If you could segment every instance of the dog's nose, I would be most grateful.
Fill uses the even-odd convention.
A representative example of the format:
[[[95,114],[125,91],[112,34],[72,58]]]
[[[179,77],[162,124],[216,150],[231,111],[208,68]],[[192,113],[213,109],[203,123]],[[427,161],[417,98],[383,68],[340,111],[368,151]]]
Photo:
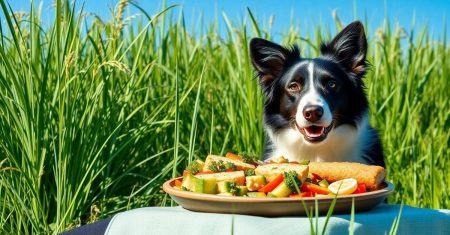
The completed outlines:
[[[311,122],[315,122],[319,120],[322,117],[323,113],[323,109],[321,106],[315,105],[306,105],[303,110],[303,114],[305,119]]]

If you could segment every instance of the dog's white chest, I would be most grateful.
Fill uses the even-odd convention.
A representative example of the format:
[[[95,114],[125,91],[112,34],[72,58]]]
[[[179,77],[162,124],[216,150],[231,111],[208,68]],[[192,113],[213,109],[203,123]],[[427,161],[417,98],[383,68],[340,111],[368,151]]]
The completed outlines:
[[[273,145],[271,146],[273,150],[269,158],[283,156],[291,161],[296,161],[307,160],[314,161],[337,162],[346,161],[366,163],[362,156],[363,149],[367,144],[368,135],[370,134],[367,127],[358,128],[348,125],[343,125],[331,131],[326,139],[320,143],[314,144],[307,142],[299,132],[293,129],[286,129],[276,133],[269,133],[269,137],[271,138]]]

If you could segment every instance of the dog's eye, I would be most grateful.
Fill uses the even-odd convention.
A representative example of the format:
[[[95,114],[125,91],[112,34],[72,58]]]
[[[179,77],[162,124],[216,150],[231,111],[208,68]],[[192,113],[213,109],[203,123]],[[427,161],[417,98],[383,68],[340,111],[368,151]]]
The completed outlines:
[[[328,87],[333,89],[336,88],[336,82],[333,80],[329,80],[327,83],[327,85]]]
[[[288,85],[288,89],[291,91],[299,91],[301,88],[299,84],[295,82],[293,82]]]

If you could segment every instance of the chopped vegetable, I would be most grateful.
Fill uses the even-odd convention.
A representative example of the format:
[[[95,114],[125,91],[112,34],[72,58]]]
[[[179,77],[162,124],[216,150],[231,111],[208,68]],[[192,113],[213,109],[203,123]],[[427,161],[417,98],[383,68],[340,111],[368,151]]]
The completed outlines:
[[[252,176],[247,176],[246,179],[246,184],[248,188],[250,191],[254,191],[258,190],[264,186],[266,184],[266,180],[264,176],[260,175],[254,175]]]
[[[237,186],[235,194],[237,196],[242,196],[247,195],[248,191],[248,188],[245,186]]]
[[[280,183],[275,189],[270,192],[271,195],[278,198],[282,197],[286,197],[290,195],[293,191],[290,188],[286,183],[285,181],[284,181]]]
[[[298,176],[297,172],[293,171],[287,171],[289,172],[284,172],[283,180],[275,189],[271,191],[272,196],[277,197],[286,197],[292,193],[293,192],[300,192],[300,187],[302,183],[298,177]]]
[[[236,186],[235,182],[231,181],[222,181],[217,183],[217,189],[219,193],[234,193],[236,190]]]
[[[307,180],[309,179],[308,177],[306,181],[305,179],[305,181],[301,186],[300,191],[303,192],[309,192],[309,189],[307,187],[307,183],[311,183],[311,182]]]
[[[182,181],[180,180],[175,180],[175,185],[176,187],[180,187],[180,189],[182,185]]]
[[[181,189],[187,191],[210,194],[216,194],[216,179],[212,178],[206,179],[200,179],[190,174],[184,177],[181,185]]]
[[[183,179],[181,188],[184,190],[194,192],[203,193],[204,181],[203,179],[200,179],[190,174],[186,176]]]
[[[259,192],[263,192],[267,193],[272,191],[273,190],[282,182],[283,182],[283,174],[281,174],[279,175],[266,185],[258,190]]]
[[[314,181],[321,181],[322,179],[319,175],[312,173],[311,174],[312,177],[310,178]]]
[[[245,170],[244,172],[246,177],[247,176],[255,176],[256,175],[254,170],[252,169],[248,169],[250,170]]]
[[[302,183],[298,176],[298,173],[295,171],[289,171],[284,173],[284,181],[288,188],[293,192],[299,192],[301,187]]]
[[[363,182],[362,184],[358,184],[357,189],[352,193],[354,194],[363,193],[367,192],[367,189],[365,184]]]
[[[328,188],[329,184],[327,180],[325,179],[321,180],[318,184],[319,184],[319,186],[323,187]]]
[[[323,194],[328,195],[330,192],[331,191],[327,188],[322,187],[318,185],[309,183],[305,183],[306,185],[306,189],[307,187],[308,191],[319,194]]]
[[[226,155],[226,157],[230,159],[237,160],[241,161],[242,159],[240,156],[230,152],[229,151]]]
[[[203,193],[210,194],[216,194],[217,192],[217,180],[214,178],[206,178],[202,180],[204,180],[203,189]]]
[[[217,183],[217,189],[219,193],[229,193],[233,195],[239,196],[243,196],[247,194],[248,190],[246,186],[237,186],[235,182],[229,181],[222,181]]]

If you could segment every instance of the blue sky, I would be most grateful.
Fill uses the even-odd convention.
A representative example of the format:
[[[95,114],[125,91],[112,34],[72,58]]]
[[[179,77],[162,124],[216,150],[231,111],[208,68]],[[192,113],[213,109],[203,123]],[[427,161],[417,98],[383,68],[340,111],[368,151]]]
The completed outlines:
[[[320,0],[316,1],[296,0],[221,0],[166,0],[166,5],[180,4],[184,11],[186,19],[186,23],[189,27],[198,20],[198,16],[202,15],[205,22],[211,22],[218,16],[223,23],[222,12],[234,21],[242,20],[246,13],[246,7],[249,7],[261,24],[267,23],[270,16],[274,16],[273,31],[276,34],[289,28],[291,23],[299,24],[301,31],[307,31],[320,24],[334,29],[334,25],[331,11],[336,10],[340,19],[346,24],[355,19],[367,20],[370,31],[381,25],[386,14],[392,22],[398,21],[401,26],[407,29],[411,28],[415,18],[415,25],[420,27],[428,25],[434,37],[442,37],[444,25],[447,25],[447,40],[449,37],[449,18],[450,0],[436,0],[432,1],[404,0]],[[86,11],[94,13],[107,20],[111,15],[111,9],[117,4],[118,0],[77,0],[77,6],[84,2]],[[151,14],[157,13],[161,8],[162,0],[138,0],[139,5]],[[28,11],[30,0],[7,0],[15,11]],[[52,6],[53,0],[36,1],[42,2],[43,10],[43,19],[49,21],[53,15]],[[127,13],[132,14],[136,13],[137,9],[129,8]]]

